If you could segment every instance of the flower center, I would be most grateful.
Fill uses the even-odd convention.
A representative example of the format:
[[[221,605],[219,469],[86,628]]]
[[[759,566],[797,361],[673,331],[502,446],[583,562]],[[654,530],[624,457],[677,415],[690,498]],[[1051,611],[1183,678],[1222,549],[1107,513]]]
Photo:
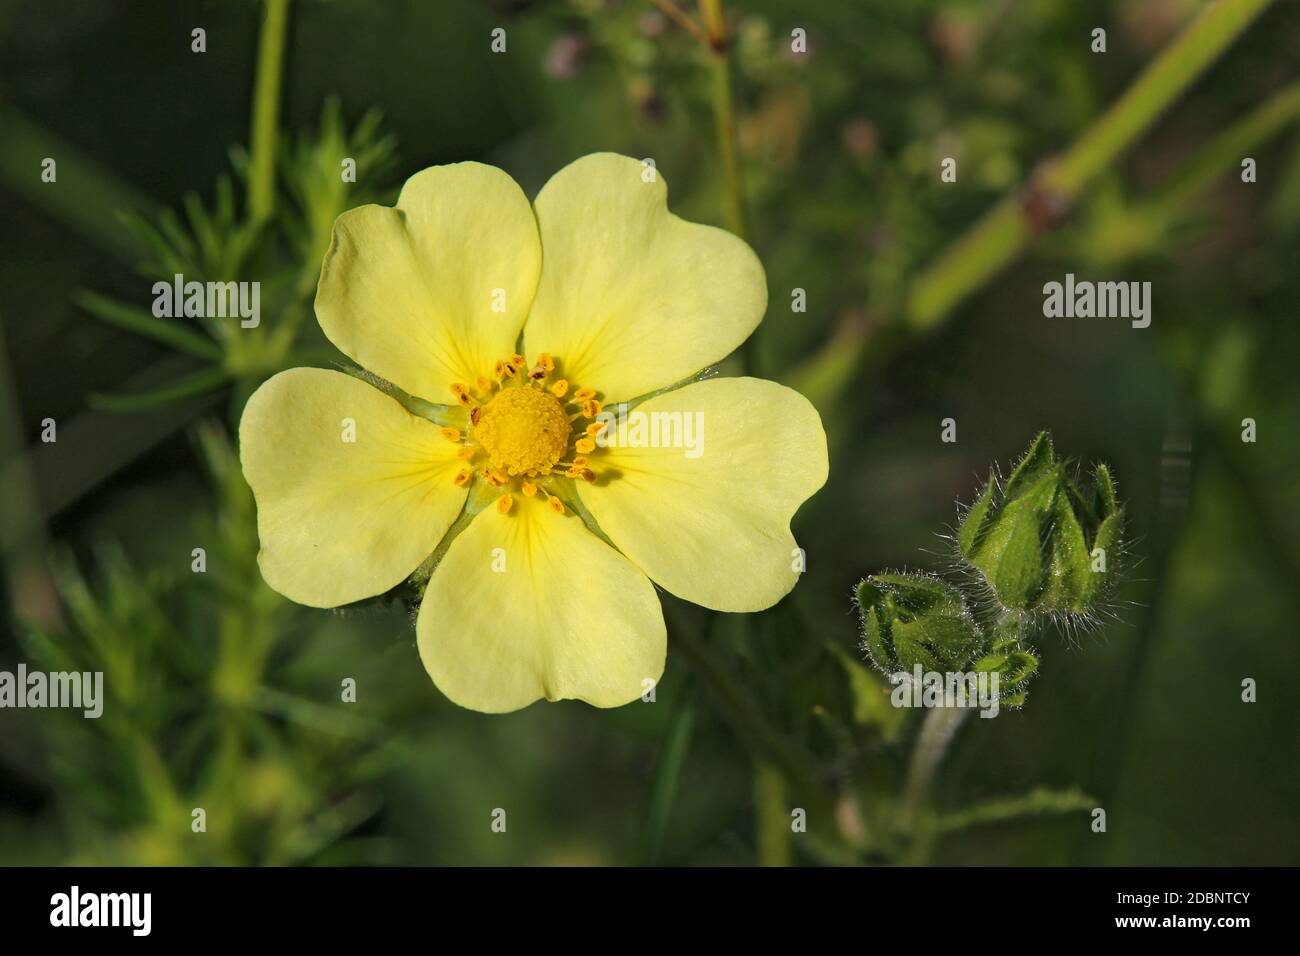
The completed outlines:
[[[548,392],[536,388],[515,387],[503,389],[482,407],[472,431],[473,437],[487,454],[492,466],[504,470],[509,476],[546,474],[565,455],[571,428],[570,421],[558,399]]]
[[[570,392],[570,383],[561,377],[547,383],[557,369],[557,362],[547,353],[539,354],[536,365],[529,370],[525,356],[518,353],[495,363],[494,376],[477,378],[473,387],[463,383],[452,383],[451,390],[458,404],[469,411],[470,434],[464,435],[459,428],[448,426],[441,429],[442,437],[460,446],[456,456],[466,464],[453,479],[458,488],[466,486],[477,477],[494,489],[504,489],[496,504],[502,514],[510,512],[515,489],[530,498],[543,492],[548,507],[560,516],[566,513],[562,496],[575,478],[594,483],[598,476],[585,457],[597,451],[597,440],[608,423],[598,420],[603,407],[594,388],[579,388]]]

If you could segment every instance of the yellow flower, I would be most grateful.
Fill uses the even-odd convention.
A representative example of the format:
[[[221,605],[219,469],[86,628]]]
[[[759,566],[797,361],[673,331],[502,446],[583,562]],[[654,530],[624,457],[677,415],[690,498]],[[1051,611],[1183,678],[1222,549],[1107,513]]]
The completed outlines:
[[[330,608],[382,593],[405,580],[439,549],[416,622],[419,654],[434,683],[455,703],[481,711],[506,712],[545,699],[578,698],[605,708],[638,699],[662,675],[667,637],[655,586],[708,608],[737,612],[765,609],[793,589],[800,559],[788,522],[827,476],[826,440],[819,416],[805,398],[781,385],[755,378],[693,378],[732,352],[755,329],[767,306],[765,272],[751,249],[734,235],[669,214],[663,177],[636,159],[596,153],[557,172],[531,206],[516,183],[499,169],[472,162],[429,168],[408,179],[394,208],[364,205],[337,219],[314,305],[323,332],[348,357],[408,395],[434,404],[437,421],[414,414],[390,393],[343,372],[301,367],[271,377],[249,400],[239,428],[243,471],[257,499],[261,574],[272,588],[300,604]]]

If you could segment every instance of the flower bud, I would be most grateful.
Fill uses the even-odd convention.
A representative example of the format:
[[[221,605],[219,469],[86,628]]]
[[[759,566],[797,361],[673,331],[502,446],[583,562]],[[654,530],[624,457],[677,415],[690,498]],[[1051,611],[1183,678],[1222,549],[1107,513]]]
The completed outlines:
[[[959,591],[936,578],[913,574],[882,574],[868,577],[859,583],[857,601],[864,628],[864,647],[876,667],[886,674],[912,670],[917,663],[925,671],[964,671],[981,649],[982,637]]]
[[[972,671],[998,674],[998,697],[1001,705],[1013,709],[1023,706],[1027,696],[1027,685],[1037,671],[1039,661],[1036,655],[1022,644],[1019,637],[1020,624],[1009,617],[1001,620],[991,628],[991,640],[989,649],[973,664]]]
[[[1069,473],[1069,464],[1055,459],[1049,434],[1041,432],[1003,486],[992,477],[958,526],[957,542],[961,556],[981,574],[1003,608],[1084,616],[1097,607],[1116,580],[1116,559],[1122,544],[1123,516],[1108,469],[1103,464],[1095,467],[1090,485],[1082,486]]]

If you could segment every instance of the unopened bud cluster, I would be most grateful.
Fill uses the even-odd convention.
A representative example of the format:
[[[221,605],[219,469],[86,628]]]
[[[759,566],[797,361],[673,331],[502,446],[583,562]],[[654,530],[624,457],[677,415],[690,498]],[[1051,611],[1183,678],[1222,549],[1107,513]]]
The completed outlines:
[[[1089,622],[1115,586],[1124,518],[1107,466],[1098,464],[1083,483],[1069,464],[1056,458],[1047,432],[1038,436],[1004,483],[991,478],[961,519],[956,533],[960,587],[932,575],[905,573],[872,575],[859,582],[856,595],[863,626],[863,648],[874,665],[886,675],[909,672],[918,664],[923,671],[997,673],[1002,706],[1017,707],[1024,703],[1027,684],[1037,670],[1038,658],[1028,644],[1028,627],[1038,615],[1076,624]]]

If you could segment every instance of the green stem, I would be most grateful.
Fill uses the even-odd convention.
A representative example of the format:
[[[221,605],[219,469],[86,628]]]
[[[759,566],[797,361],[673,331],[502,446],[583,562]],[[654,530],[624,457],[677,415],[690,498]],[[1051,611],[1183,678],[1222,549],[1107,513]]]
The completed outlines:
[[[736,98],[732,87],[731,58],[724,52],[715,54],[711,67],[714,81],[714,119],[718,133],[718,160],[723,169],[724,205],[724,221],[728,229],[743,239],[749,238],[749,221],[745,214],[745,185],[741,180],[740,155],[736,145]]]
[[[729,231],[743,239],[749,240],[743,178],[740,168],[734,88],[724,5],[722,0],[698,0],[712,76],[712,94],[718,155],[723,187],[724,222]],[[750,375],[758,372],[756,335],[751,335],[741,348],[745,369]]]
[[[261,31],[253,97],[250,142],[249,202],[251,218],[258,223],[269,219],[274,209],[275,188],[275,161],[277,148],[280,94],[288,16],[289,0],[266,0],[266,12]]]
[[[754,793],[756,816],[756,836],[758,861],[760,866],[780,867],[789,866],[791,857],[791,819],[786,797],[786,779],[781,770],[769,763],[758,761],[754,767]]]
[[[1006,198],[914,282],[906,304],[905,321],[914,331],[924,331],[940,323],[956,306],[1014,260],[1048,225],[1052,224],[1092,181],[1145,132],[1270,4],[1273,0],[1222,0],[1209,6],[1158,57],[1100,119],[1095,122],[1061,159],[1041,165],[1026,190]]]
[[[671,635],[675,647],[681,650],[689,662],[693,672],[707,688],[722,714],[731,724],[756,761],[768,762],[778,767],[790,778],[826,797],[830,797],[830,789],[815,758],[797,742],[787,737],[770,724],[752,699],[735,684],[714,650],[692,632],[690,622],[673,628]]]
[[[1059,220],[1067,203],[1074,200],[1114,158],[1142,134],[1273,0],[1225,0],[1209,7],[1174,41],[1159,56],[1112,107],[1055,163],[1043,163],[1030,185],[1005,197],[911,282],[900,320],[887,324],[877,333],[834,338],[802,365],[790,384],[805,392],[811,388],[818,409],[832,406],[850,383],[868,376],[862,360],[869,359],[872,368],[884,365],[893,354],[905,347],[915,334],[936,329],[964,299],[984,286]],[[1291,108],[1290,94],[1284,91],[1252,115],[1254,121],[1237,130],[1241,142],[1256,141],[1281,128]],[[1173,202],[1183,197],[1185,189],[1199,188],[1208,170],[1220,161],[1217,145],[1226,148],[1239,142],[1236,137],[1216,144],[1215,156],[1202,168],[1192,169],[1187,180],[1177,178]]]
[[[971,711],[968,707],[933,708],[927,712],[914,747],[904,789],[900,824],[905,831],[911,830],[928,803],[931,787],[937,771],[958,729]]]
[[[1290,126],[1300,119],[1300,81],[1285,87],[1206,144],[1174,174],[1169,186],[1162,190],[1152,202],[1159,214],[1168,217],[1199,195],[1230,169],[1236,169],[1249,152]]]
[[[686,755],[689,749],[695,718],[695,685],[691,684],[683,692],[683,697],[670,722],[666,738],[662,747],[650,804],[642,856],[647,864],[654,865],[659,862],[663,842]]]

